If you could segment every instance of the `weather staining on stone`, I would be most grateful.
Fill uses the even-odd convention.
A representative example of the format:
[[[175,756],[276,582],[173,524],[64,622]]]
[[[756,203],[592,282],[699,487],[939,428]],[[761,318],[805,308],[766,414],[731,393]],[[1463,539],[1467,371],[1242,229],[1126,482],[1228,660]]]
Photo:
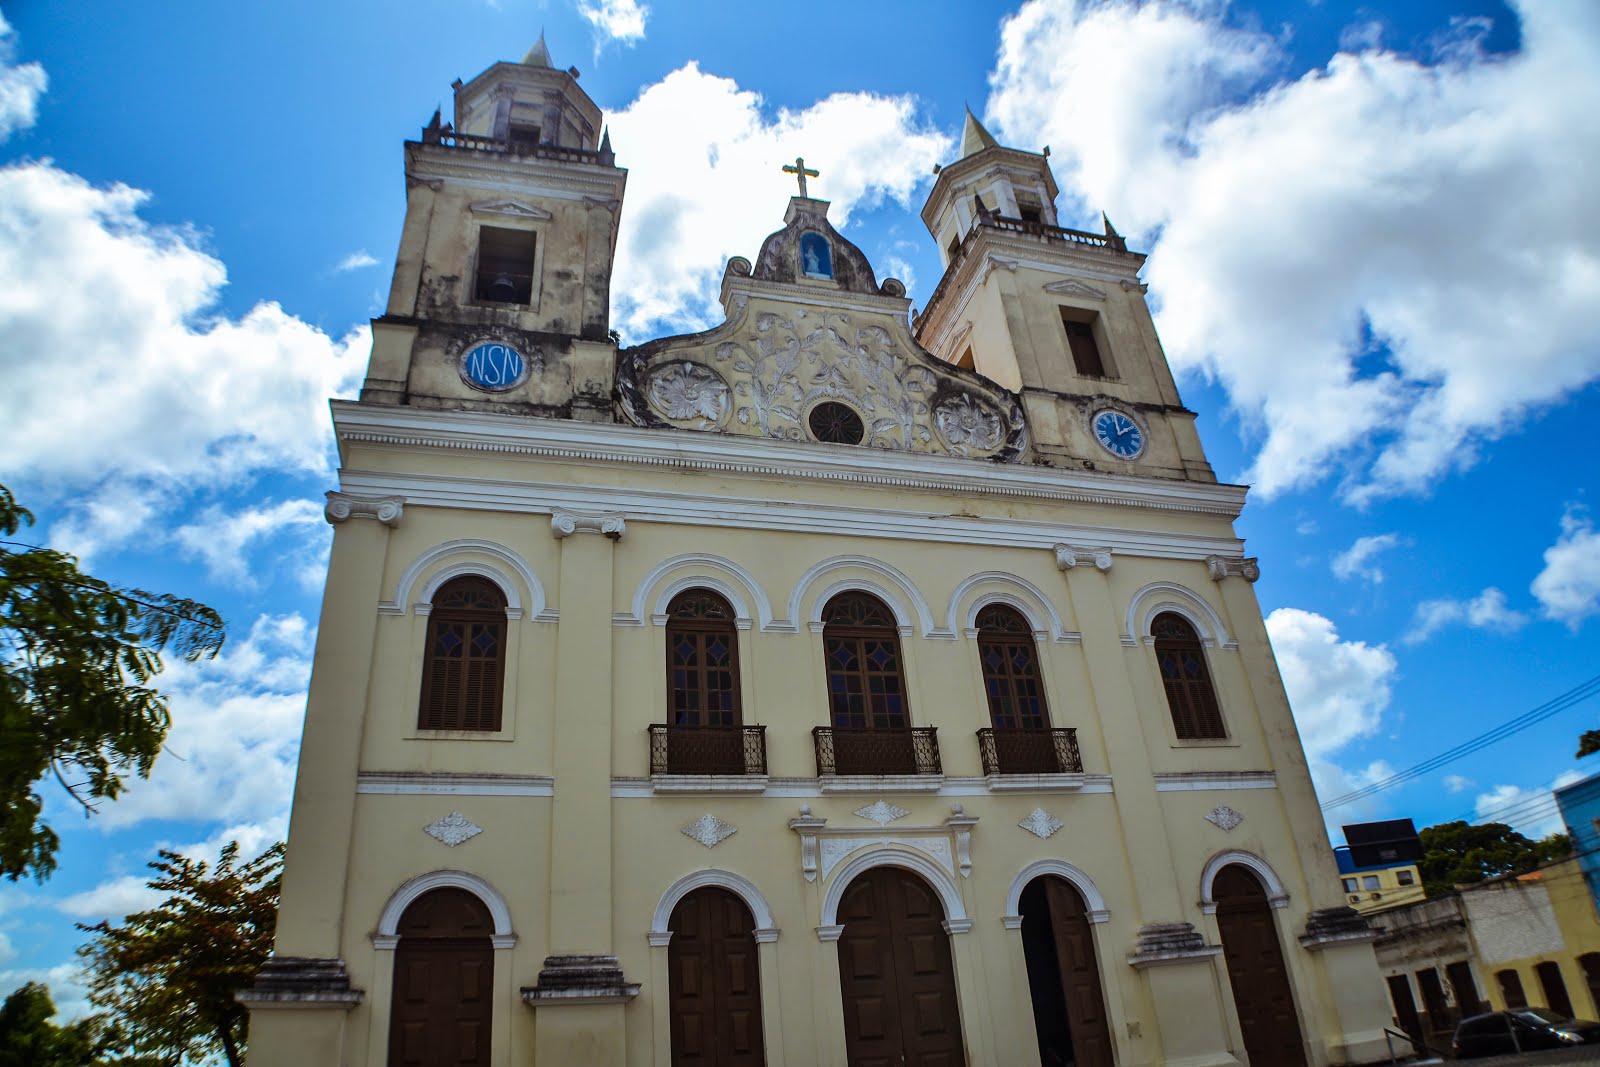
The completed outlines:
[[[729,389],[727,383],[715,372],[702,364],[687,362],[672,362],[658,367],[650,373],[648,395],[652,407],[665,419],[703,429],[718,425],[729,409]]]

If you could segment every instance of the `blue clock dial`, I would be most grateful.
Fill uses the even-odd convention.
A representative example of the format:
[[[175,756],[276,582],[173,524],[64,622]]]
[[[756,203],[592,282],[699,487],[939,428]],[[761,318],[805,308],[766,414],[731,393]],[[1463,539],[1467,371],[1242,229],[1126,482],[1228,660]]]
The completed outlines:
[[[1143,433],[1138,424],[1126,415],[1118,411],[1106,410],[1097,414],[1091,422],[1095,436],[1102,446],[1115,455],[1124,459],[1136,458],[1142,451],[1144,446]]]
[[[486,341],[475,344],[461,356],[460,370],[463,377],[472,385],[491,392],[503,392],[520,384],[525,379],[527,362],[521,353],[508,344],[495,341]]]

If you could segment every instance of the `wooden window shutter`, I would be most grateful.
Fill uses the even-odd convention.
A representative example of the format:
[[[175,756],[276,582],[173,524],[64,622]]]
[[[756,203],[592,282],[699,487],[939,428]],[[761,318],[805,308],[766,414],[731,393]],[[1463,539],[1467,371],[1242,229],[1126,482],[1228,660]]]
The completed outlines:
[[[1155,653],[1178,739],[1221,739],[1227,736],[1219,706],[1209,673],[1201,641],[1191,624],[1175,613],[1162,613],[1152,623]]]
[[[465,576],[446,583],[434,596],[429,622],[417,729],[495,731],[501,729],[506,631],[505,597],[495,584],[479,576]]]

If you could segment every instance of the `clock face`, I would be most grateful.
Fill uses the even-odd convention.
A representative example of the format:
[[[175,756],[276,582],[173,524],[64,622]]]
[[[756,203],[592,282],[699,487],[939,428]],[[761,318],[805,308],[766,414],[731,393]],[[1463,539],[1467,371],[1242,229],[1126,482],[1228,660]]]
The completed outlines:
[[[1104,410],[1093,417],[1092,424],[1094,435],[1101,445],[1113,454],[1124,459],[1133,459],[1142,453],[1144,446],[1143,432],[1133,420],[1123,413],[1112,410]]]
[[[483,341],[472,346],[461,356],[460,369],[462,376],[469,384],[486,391],[501,392],[514,388],[522,382],[526,375],[527,361],[519,351],[510,345],[497,341]]]

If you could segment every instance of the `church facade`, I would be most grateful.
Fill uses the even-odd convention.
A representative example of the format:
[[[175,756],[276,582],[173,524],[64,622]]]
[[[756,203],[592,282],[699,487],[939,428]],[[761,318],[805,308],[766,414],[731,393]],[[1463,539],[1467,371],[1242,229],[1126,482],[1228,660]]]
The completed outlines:
[[[561,1065],[1354,1064],[1382,1059],[1388,1011],[1367,925],[1344,904],[1304,757],[1252,589],[1258,570],[1234,530],[1246,490],[1216,481],[1156,338],[1138,274],[1143,260],[1119,235],[1059,227],[1046,157],[1001,146],[969,114],[959,159],[940,170],[922,215],[947,267],[922,313],[837,230],[805,184],[754,257],[727,260],[721,326],[620,349],[609,327],[610,273],[626,187],[598,108],[540,45],[455,86],[454,114],[406,145],[407,212],[390,295],[359,400],[333,404],[342,470],[325,510],[335,532],[308,703],[274,957],[249,991],[252,1065]]]

